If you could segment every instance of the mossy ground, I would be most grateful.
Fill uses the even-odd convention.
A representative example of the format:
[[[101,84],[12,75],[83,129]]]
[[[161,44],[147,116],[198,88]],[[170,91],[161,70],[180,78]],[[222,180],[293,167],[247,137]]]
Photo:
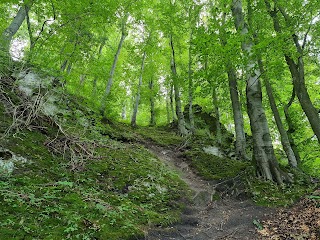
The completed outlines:
[[[231,178],[237,175],[249,165],[247,162],[240,161],[227,158],[223,158],[215,156],[214,155],[205,153],[202,149],[191,149],[193,150],[187,151],[186,155],[190,160],[192,165],[199,173],[204,179],[209,180],[217,180]]]
[[[26,164],[17,166],[11,176],[1,176],[0,187],[0,239],[129,239],[143,235],[148,228],[155,225],[167,225],[178,221],[182,207],[182,202],[186,187],[177,174],[171,171],[142,146],[129,141],[125,143],[113,139],[122,138],[127,140],[136,138],[128,131],[116,130],[114,126],[102,123],[99,117],[94,116],[95,125],[84,125],[79,121],[73,121],[80,118],[90,120],[83,109],[76,114],[65,115],[62,125],[68,134],[82,135],[78,138],[103,143],[95,148],[95,158],[71,158],[67,148],[64,156],[48,149],[47,143],[58,137],[63,137],[56,127],[46,124],[46,130],[31,130],[24,129],[10,134],[0,140],[0,145],[18,155],[25,157],[30,161]],[[0,117],[2,121],[1,130],[2,134],[11,122],[10,117],[4,114],[4,107],[0,104]],[[113,127],[115,137],[110,135]]]

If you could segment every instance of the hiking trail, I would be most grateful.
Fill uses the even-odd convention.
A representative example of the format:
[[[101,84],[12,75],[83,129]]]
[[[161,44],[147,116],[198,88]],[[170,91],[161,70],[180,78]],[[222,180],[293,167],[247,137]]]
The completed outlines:
[[[181,221],[173,226],[167,227],[161,227],[153,229],[144,239],[147,240],[169,240],[173,239],[178,240],[226,240],[237,239],[246,240],[259,239],[254,222],[264,218],[266,214],[270,214],[276,210],[270,208],[257,206],[253,202],[248,199],[237,199],[233,197],[226,197],[215,201],[213,197],[216,192],[216,188],[220,183],[217,181],[206,181],[202,179],[196,174],[185,160],[179,150],[160,147],[151,143],[149,143],[144,146],[162,161],[170,168],[178,172],[181,178],[189,187],[192,192],[192,202],[188,203],[181,217]]]

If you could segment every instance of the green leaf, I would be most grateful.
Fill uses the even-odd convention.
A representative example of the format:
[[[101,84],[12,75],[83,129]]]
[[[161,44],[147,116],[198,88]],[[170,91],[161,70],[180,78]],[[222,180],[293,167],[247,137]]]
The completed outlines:
[[[259,229],[257,230],[262,230],[263,228],[263,227],[259,220],[254,219],[253,222],[253,224]]]

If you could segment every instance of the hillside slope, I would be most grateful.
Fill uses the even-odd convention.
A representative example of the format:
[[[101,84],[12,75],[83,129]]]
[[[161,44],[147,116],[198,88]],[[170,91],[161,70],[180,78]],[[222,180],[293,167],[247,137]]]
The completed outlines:
[[[183,199],[188,195],[186,186],[176,173],[171,170],[140,144],[133,140],[135,136],[129,132],[120,132],[110,123],[106,125],[96,113],[86,106],[83,100],[70,95],[65,95],[56,88],[33,90],[28,95],[17,86],[15,78],[1,79],[0,128],[1,135],[0,144],[1,177],[0,186],[1,211],[0,222],[0,239],[128,239],[144,235],[150,227],[157,225],[167,225],[179,220]],[[49,97],[54,100],[48,108]],[[50,114],[49,108],[56,114]]]
[[[285,229],[299,229],[294,225],[300,221],[282,225],[281,229],[276,229],[277,219],[266,220],[263,230],[262,221],[265,213],[274,213],[275,209],[268,207],[291,205],[305,193],[311,193],[316,186],[305,178],[298,179],[303,183],[290,186],[279,186],[258,180],[249,163],[228,158],[224,150],[214,145],[215,137],[200,132],[191,138],[182,138],[168,127],[139,127],[135,128],[103,118],[98,113],[85,99],[69,94],[59,87],[54,87],[50,78],[36,76],[37,82],[32,75],[27,82],[24,74],[23,78],[18,76],[2,78],[0,84],[0,199],[2,203],[0,207],[0,239],[164,239],[254,239],[259,237],[256,227],[260,229],[260,235],[267,239],[273,236],[292,236]],[[319,209],[319,197],[314,193],[309,195],[312,200],[303,206],[308,214],[303,216],[303,227],[294,236],[306,236],[314,240],[319,228],[316,215]],[[278,213],[278,219],[290,215],[291,208]],[[300,214],[296,208],[292,208],[296,216]],[[265,206],[256,206],[255,202]]]

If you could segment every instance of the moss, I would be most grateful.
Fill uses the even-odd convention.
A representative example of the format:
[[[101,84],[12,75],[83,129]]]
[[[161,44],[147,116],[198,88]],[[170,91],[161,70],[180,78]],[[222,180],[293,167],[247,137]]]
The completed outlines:
[[[94,149],[100,159],[86,159],[82,171],[70,171],[70,161],[68,157],[64,157],[49,150],[45,144],[57,136],[58,129],[47,124],[42,126],[47,129],[41,131],[21,129],[19,133],[9,135],[4,139],[0,139],[0,145],[19,155],[27,158],[29,163],[19,165],[14,171],[11,177],[0,179],[0,212],[0,239],[134,239],[138,236],[142,236],[144,231],[151,225],[165,225],[178,221],[182,207],[178,202],[187,190],[185,185],[176,174],[168,170],[166,166],[158,160],[140,145],[129,143],[137,140],[137,134],[132,132],[130,127],[124,124],[102,123],[100,118],[96,115],[92,115],[85,107],[78,107],[84,110],[76,115],[62,116],[67,120],[63,121],[65,130],[72,122],[72,131],[68,130],[70,135],[85,134],[87,139],[103,143],[103,147]],[[0,116],[1,124],[0,129],[3,133],[11,124],[11,118],[4,114],[4,107],[0,103]],[[78,117],[85,117],[89,118],[89,114],[93,124],[85,128],[77,124],[73,124]],[[73,101],[71,105],[75,107]]]
[[[199,173],[202,176],[207,180],[220,179],[235,177],[238,173],[246,168],[250,163],[230,159],[226,158],[222,158],[209,154],[205,153],[202,149],[194,149],[186,152],[186,155],[191,162],[192,167],[194,167]]]
[[[171,145],[176,146],[184,142],[185,139],[178,135],[173,131],[168,130],[168,129],[153,127],[139,127],[135,129],[135,132],[144,137],[145,139],[150,140],[157,144],[161,146],[166,146]]]
[[[314,185],[309,185],[294,183],[296,184],[286,185],[280,186],[268,181],[256,180],[250,184],[250,191],[253,195],[253,199],[258,205],[271,207],[288,206],[292,205],[297,201],[303,196],[313,192],[315,187]]]
[[[12,177],[1,182],[0,187],[1,214],[0,219],[0,239],[114,239],[129,239],[142,234],[147,225],[166,225],[179,220],[179,216],[182,206],[173,203],[178,201],[187,189],[176,174],[170,171],[144,148],[140,145],[119,143],[110,140],[109,147],[96,148],[96,152],[102,158],[86,161],[83,171],[71,172],[68,167],[69,160],[51,153],[44,144],[51,137],[38,131],[24,130],[14,137],[10,136],[5,140],[1,140],[1,145],[9,149],[19,155],[27,157],[30,161],[28,164],[20,166],[14,172]]]

